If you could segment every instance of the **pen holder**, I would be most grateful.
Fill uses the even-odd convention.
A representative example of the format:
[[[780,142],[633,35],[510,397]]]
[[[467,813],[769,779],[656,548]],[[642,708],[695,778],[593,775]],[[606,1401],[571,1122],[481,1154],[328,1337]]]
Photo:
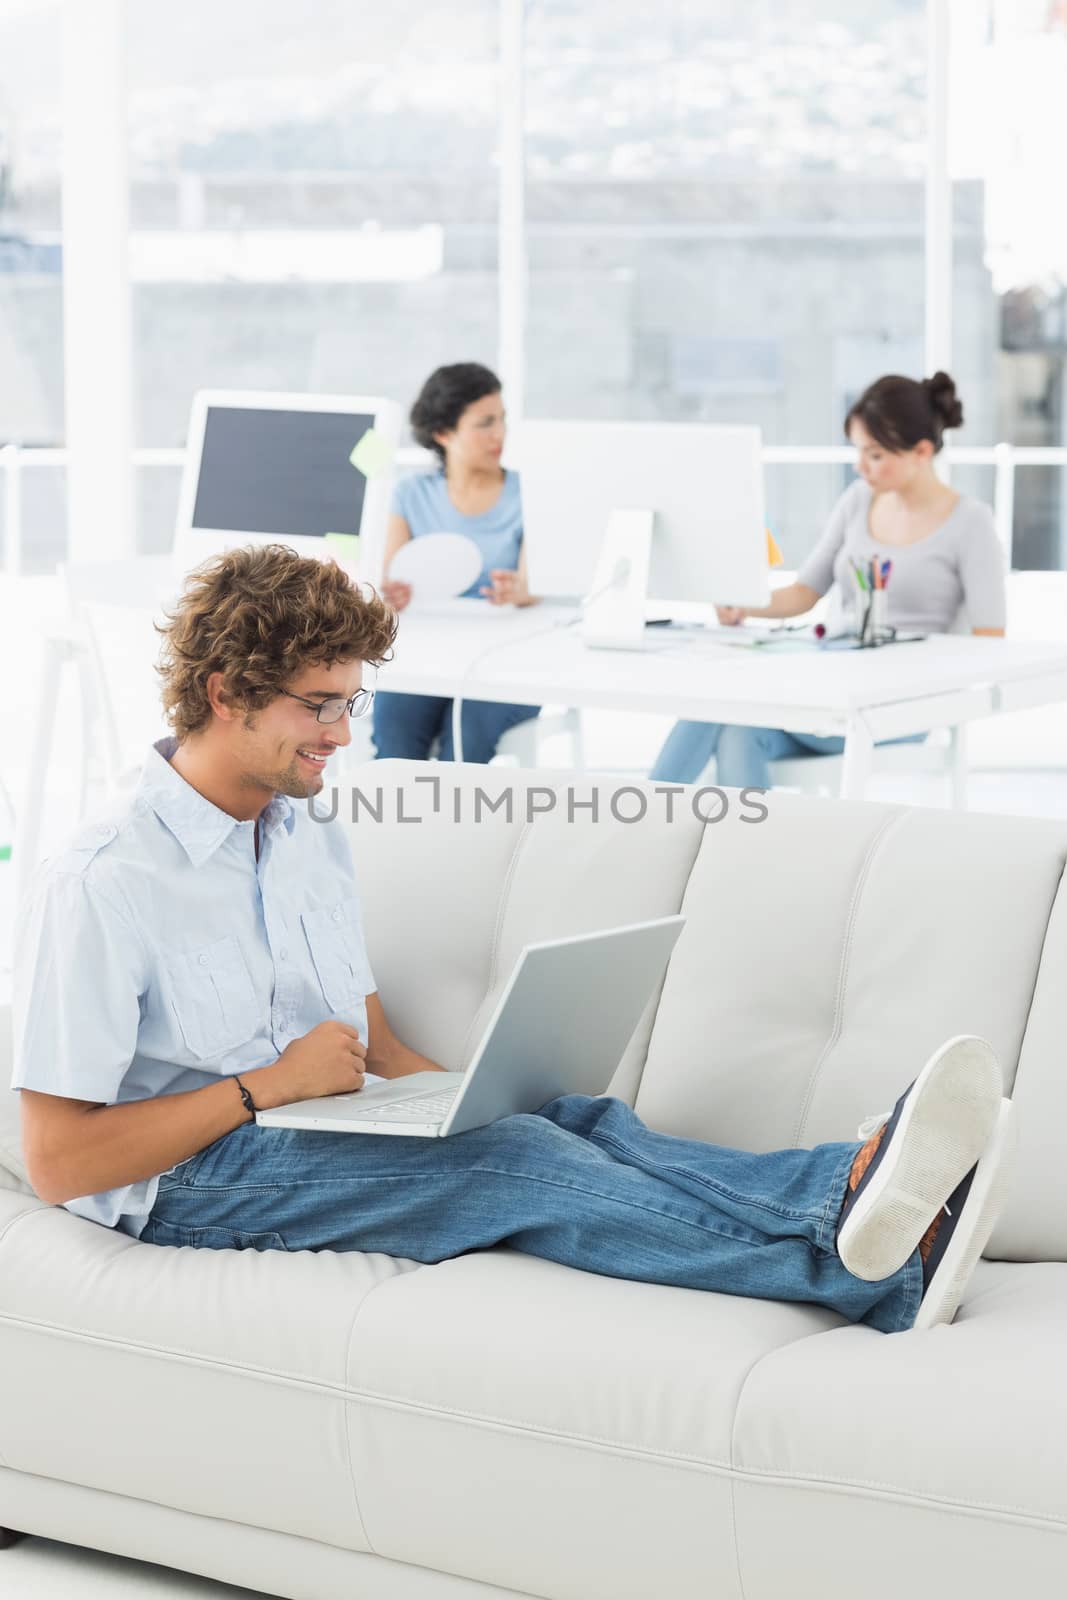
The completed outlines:
[[[866,646],[876,646],[886,642],[893,636],[888,619],[887,589],[879,588],[868,591],[860,635],[861,643]]]

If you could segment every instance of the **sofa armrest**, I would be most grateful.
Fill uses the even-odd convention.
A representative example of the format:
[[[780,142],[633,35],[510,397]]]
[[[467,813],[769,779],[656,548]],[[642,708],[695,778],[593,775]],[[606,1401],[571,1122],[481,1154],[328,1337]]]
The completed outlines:
[[[0,1003],[0,1086],[6,1089],[10,1081],[13,1064],[13,1025],[12,1010],[10,1006]]]
[[[29,1185],[22,1157],[19,1098],[9,1087],[13,1063],[12,1015],[10,1007],[0,1005],[0,1188],[16,1189],[29,1191]]]

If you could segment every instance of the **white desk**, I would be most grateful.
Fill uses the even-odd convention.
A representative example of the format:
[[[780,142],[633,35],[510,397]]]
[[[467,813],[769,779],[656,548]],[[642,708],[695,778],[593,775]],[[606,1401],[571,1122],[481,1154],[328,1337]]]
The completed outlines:
[[[438,615],[404,612],[393,659],[380,670],[379,686],[391,691],[488,700],[636,710],[695,719],[784,728],[791,731],[845,736],[842,798],[862,798],[870,776],[875,742],[944,726],[959,729],[972,719],[1067,699],[1067,645],[946,635],[875,650],[776,654],[774,650],[741,650],[672,630],[650,629],[648,649],[634,652],[591,650],[584,646],[570,610],[544,603],[519,610],[481,607],[469,615],[462,604]],[[85,655],[85,636],[74,624],[58,622],[45,635],[27,793],[20,808],[15,851],[16,895],[20,898],[38,855],[42,791],[46,782],[63,669]]]
[[[378,683],[383,690],[521,703],[525,701],[665,713],[681,718],[783,728],[790,731],[845,736],[842,798],[861,798],[870,777],[875,742],[944,726],[956,728],[977,717],[1067,699],[1067,645],[948,635],[870,650],[776,653],[775,647],[747,651],[674,630],[649,629],[649,647],[636,652],[591,650],[583,646],[577,626],[565,626],[573,612],[543,603],[520,611],[496,611],[477,616],[403,613],[393,661],[381,669]]]

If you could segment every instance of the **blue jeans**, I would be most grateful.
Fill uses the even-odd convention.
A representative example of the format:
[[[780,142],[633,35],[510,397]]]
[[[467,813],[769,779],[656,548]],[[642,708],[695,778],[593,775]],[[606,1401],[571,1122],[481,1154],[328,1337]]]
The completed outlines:
[[[769,761],[807,754],[841,754],[845,740],[839,736],[819,736],[759,727],[683,720],[677,722],[662,747],[650,774],[652,780],[675,783],[695,783],[714,755],[716,759],[716,782],[727,787],[768,789],[771,785]],[[879,743],[921,742],[927,736],[923,733]]]
[[[435,738],[438,742],[438,760],[454,760],[452,717],[453,703],[452,698],[380,692],[375,697],[373,712],[373,740],[377,758],[428,759]],[[513,726],[538,714],[539,706],[473,701],[463,701],[461,723],[464,761],[485,764],[490,761],[503,734]]]
[[[606,1276],[761,1298],[816,1303],[883,1332],[911,1327],[922,1295],[922,1269],[917,1251],[893,1277],[871,1284],[850,1275],[835,1252],[836,1225],[857,1143],[754,1155],[652,1131],[619,1099],[568,1095],[551,1101],[535,1114],[514,1116],[443,1140],[242,1126],[162,1177],[156,1203],[141,1238],[149,1242],[202,1247],[380,1252],[429,1264],[497,1245]]]

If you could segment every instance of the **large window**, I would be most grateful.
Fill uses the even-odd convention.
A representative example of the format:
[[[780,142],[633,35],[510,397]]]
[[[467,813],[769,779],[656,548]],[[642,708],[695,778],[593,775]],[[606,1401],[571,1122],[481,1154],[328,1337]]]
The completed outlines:
[[[757,0],[670,0],[651,8],[637,0],[529,0],[527,36],[529,233],[528,406],[533,414],[758,422],[768,443],[839,443],[844,412],[864,385],[887,370],[917,371],[922,360],[925,7],[914,0],[795,0],[788,6]],[[830,467],[768,474],[769,511],[789,560],[808,549],[844,476]]]
[[[56,446],[64,436],[62,271],[59,193],[60,137],[60,18],[58,0],[0,0],[0,445]],[[63,552],[65,532],[64,474],[53,469],[24,473],[21,488],[24,565],[50,567]],[[13,531],[3,527],[3,562],[11,564]]]
[[[975,225],[993,287],[992,305],[983,294],[977,314],[972,254],[957,251],[953,284],[954,354],[968,411],[967,443],[1001,439],[1022,447],[1062,447],[1067,441],[1067,211],[1063,204],[1063,154],[1067,144],[1067,6],[1057,0],[954,0],[952,11],[951,160],[958,211],[962,197],[974,192],[981,198]],[[1067,566],[1067,471],[1053,464],[1018,467],[1015,479],[1013,558],[1015,567],[1043,568]]]
[[[502,305],[509,352],[522,332],[528,415],[757,422],[770,447],[840,444],[842,415],[864,385],[890,369],[918,374],[924,369],[928,15],[948,7],[953,358],[967,418],[959,446],[1063,446],[1067,421],[1067,211],[1059,201],[1067,133],[1067,3],[1057,0],[661,0],[525,0],[523,83],[499,50],[517,0],[307,0],[297,14],[287,0],[130,0],[125,9],[136,444],[182,446],[193,390],[206,386],[383,392],[407,404],[431,368],[451,359],[499,360]],[[0,440],[63,443],[59,0],[0,0]],[[1045,462],[1016,471],[1014,559],[1018,566],[1067,565],[1067,472]],[[769,518],[791,564],[809,549],[850,470],[839,463],[768,468]],[[47,569],[64,549],[63,472],[23,473],[23,547],[29,569]],[[140,469],[138,539],[143,550],[163,548],[171,537],[178,469]],[[501,201],[525,179],[525,234],[498,264]],[[526,173],[499,139],[500,110],[520,94],[525,106]],[[995,472],[990,465],[956,467],[959,486],[991,499]]]
[[[296,12],[289,0],[140,0],[128,10],[131,182],[131,272],[134,282],[137,441],[154,446],[183,443],[193,391],[206,386],[386,394],[407,404],[434,365],[459,359],[496,362],[497,0],[459,0],[440,7],[417,0],[308,0]],[[175,488],[155,472],[142,495],[142,546],[165,544],[172,526]]]

